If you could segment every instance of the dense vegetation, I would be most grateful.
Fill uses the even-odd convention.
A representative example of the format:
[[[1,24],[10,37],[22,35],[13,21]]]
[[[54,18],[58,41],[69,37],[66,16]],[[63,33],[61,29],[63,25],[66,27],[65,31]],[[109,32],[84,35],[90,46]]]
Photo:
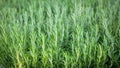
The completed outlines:
[[[120,0],[0,0],[0,67],[7,68],[111,68],[113,67],[118,68],[120,65]]]

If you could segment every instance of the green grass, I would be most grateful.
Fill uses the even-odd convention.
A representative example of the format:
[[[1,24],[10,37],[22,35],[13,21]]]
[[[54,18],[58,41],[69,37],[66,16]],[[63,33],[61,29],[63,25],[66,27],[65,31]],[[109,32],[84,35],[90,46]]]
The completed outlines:
[[[120,6],[120,0],[66,0],[0,0],[0,68],[54,68],[113,68],[111,67],[119,68],[120,66]]]

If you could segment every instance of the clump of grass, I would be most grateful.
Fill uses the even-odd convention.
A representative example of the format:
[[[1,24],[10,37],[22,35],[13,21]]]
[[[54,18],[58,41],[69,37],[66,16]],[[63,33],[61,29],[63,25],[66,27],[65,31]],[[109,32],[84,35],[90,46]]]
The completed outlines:
[[[13,0],[3,0],[5,1],[0,1],[0,67],[11,68],[31,68],[29,67],[36,68],[77,68],[75,67],[82,68],[88,68],[86,67],[95,68],[114,67],[118,68],[120,64],[120,22],[119,24],[120,20],[119,21],[120,15],[120,10],[119,6],[120,1],[118,0],[113,1],[111,0],[105,0],[107,1],[101,0],[94,0],[90,1],[86,0],[63,0],[65,1],[59,0],[50,0],[52,1],[46,0],[36,0],[32,1],[30,0],[26,1],[22,0],[20,1],[16,0],[12,1]],[[1,4],[4,3],[6,4]]]

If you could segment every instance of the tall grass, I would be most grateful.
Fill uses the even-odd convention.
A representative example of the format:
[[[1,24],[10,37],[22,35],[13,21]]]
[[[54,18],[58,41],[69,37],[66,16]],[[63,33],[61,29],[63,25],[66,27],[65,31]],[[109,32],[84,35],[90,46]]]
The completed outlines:
[[[120,0],[66,0],[0,0],[0,67],[5,68],[110,68],[112,67],[119,68],[120,64],[120,6]]]

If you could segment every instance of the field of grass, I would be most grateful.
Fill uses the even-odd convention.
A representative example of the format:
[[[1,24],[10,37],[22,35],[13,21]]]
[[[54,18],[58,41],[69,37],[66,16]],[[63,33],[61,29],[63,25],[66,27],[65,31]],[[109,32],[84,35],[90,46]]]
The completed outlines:
[[[119,68],[120,66],[120,0],[0,0],[0,68],[114,68]]]

